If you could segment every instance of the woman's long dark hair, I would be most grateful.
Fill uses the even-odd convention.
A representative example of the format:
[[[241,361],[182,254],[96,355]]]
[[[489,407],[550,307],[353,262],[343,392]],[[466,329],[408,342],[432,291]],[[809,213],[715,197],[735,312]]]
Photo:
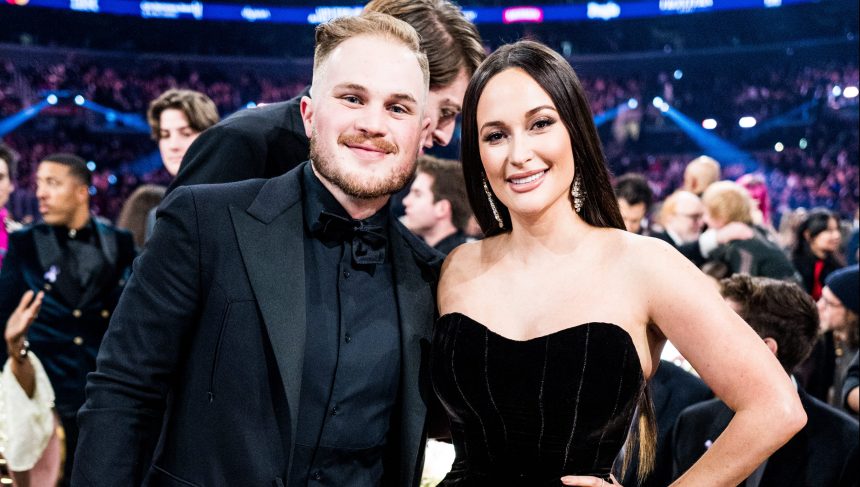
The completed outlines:
[[[577,75],[566,60],[548,47],[534,41],[521,41],[500,47],[481,64],[471,79],[465,95],[462,118],[461,158],[469,201],[478,222],[487,237],[511,230],[511,220],[509,210],[493,195],[494,202],[505,226],[499,229],[483,186],[485,175],[479,151],[479,137],[476,112],[480,97],[489,80],[501,72],[511,68],[522,69],[541,86],[551,99],[570,136],[576,176],[581,177],[581,189],[586,193],[580,214],[584,221],[596,227],[625,228],[610,180],[610,176],[588,101]],[[637,475],[641,481],[653,468],[656,449],[656,421],[648,385],[640,396],[637,418],[637,426],[628,437],[625,451],[630,452],[638,442],[639,464]],[[625,455],[623,471],[628,467],[629,455]]]
[[[484,171],[479,150],[479,138],[476,113],[479,100],[486,85],[491,78],[503,71],[512,68],[522,69],[539,84],[550,97],[570,136],[576,175],[581,178],[581,188],[586,194],[580,215],[589,224],[599,227],[625,228],[611,184],[605,158],[588,102],[577,75],[566,60],[548,47],[534,41],[521,41],[503,46],[489,56],[479,67],[471,79],[465,95],[462,117],[461,158],[469,200],[477,221],[487,237],[512,229],[509,210],[494,195],[494,202],[504,223],[504,229],[500,229],[494,217],[486,194],[483,188]]]
[[[795,246],[793,250],[793,257],[798,258],[805,256],[814,256],[811,247],[811,241],[821,233],[828,230],[830,220],[835,220],[838,225],[839,220],[835,213],[827,209],[821,208],[817,208],[810,211],[802,222],[798,226],[795,237]]]

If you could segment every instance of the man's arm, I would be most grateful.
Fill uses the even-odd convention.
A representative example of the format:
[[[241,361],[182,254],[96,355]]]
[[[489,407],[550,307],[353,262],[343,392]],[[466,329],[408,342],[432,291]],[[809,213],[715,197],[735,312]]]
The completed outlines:
[[[266,145],[264,137],[236,129],[222,122],[202,132],[191,145],[183,158],[178,174],[167,190],[168,194],[180,186],[231,182],[263,177],[265,170],[266,159],[265,155]]]
[[[78,416],[80,434],[73,477],[73,485],[105,485],[128,486],[140,485],[149,468],[154,447],[158,439],[167,396],[176,375],[176,369],[195,326],[200,285],[199,236],[194,196],[189,188],[181,188],[167,198],[161,208],[155,231],[144,252],[134,263],[134,271],[115,311],[99,352],[96,371],[88,376],[87,399]]]

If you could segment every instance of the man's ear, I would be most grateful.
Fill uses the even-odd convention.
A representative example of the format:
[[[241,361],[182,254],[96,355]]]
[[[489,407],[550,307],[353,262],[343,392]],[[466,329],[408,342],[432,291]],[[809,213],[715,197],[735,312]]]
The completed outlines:
[[[430,133],[430,127],[432,119],[426,115],[422,122],[419,143],[423,145],[423,143],[427,138]]]
[[[85,183],[81,182],[75,191],[76,193],[77,199],[80,204],[86,203],[89,199],[89,186]]]
[[[307,96],[303,96],[300,102],[300,110],[305,130],[306,136],[310,139],[313,132],[313,117],[314,113],[313,108],[313,102],[311,98]]]
[[[765,339],[764,337],[764,342],[774,355],[774,356],[778,357],[778,344],[776,340],[770,337],[766,337]]]
[[[437,218],[442,218],[451,215],[452,209],[450,201],[446,199],[442,199],[434,203],[434,213]]]

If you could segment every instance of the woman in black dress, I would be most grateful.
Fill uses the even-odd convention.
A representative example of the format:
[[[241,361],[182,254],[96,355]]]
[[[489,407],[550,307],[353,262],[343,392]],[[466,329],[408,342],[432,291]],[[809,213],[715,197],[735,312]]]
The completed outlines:
[[[449,416],[457,459],[441,486],[517,486],[602,485],[616,482],[609,475],[638,407],[640,465],[649,465],[648,453],[653,451],[653,416],[646,388],[667,337],[685,355],[716,394],[738,412],[727,430],[677,485],[736,485],[806,423],[794,386],[760,338],[726,306],[709,280],[671,247],[662,241],[625,232],[586,97],[569,63],[542,44],[524,41],[500,48],[482,64],[469,84],[463,110],[462,157],[469,199],[487,239],[458,247],[447,259],[437,293],[441,316],[434,333],[431,366],[432,383]]]

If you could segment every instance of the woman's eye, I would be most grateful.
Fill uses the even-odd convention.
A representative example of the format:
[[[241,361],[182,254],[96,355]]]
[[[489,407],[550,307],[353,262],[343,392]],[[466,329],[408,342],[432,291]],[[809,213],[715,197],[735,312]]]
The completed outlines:
[[[534,123],[533,128],[538,129],[542,129],[550,126],[555,123],[555,121],[550,119],[540,119],[542,120],[538,120]]]
[[[483,140],[486,142],[496,142],[500,140],[504,137],[504,133],[496,131],[498,132],[492,132],[486,135],[485,135]]]

